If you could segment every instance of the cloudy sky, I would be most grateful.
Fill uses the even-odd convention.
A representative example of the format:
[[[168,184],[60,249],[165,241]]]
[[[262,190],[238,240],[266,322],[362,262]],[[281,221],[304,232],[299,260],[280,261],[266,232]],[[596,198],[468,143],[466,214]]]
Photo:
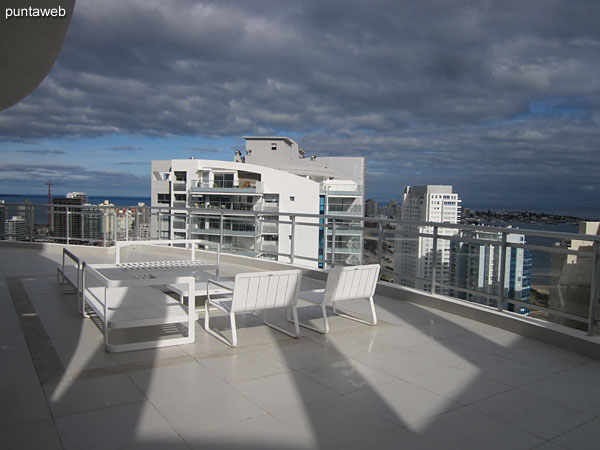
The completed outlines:
[[[404,185],[452,184],[465,205],[509,205],[519,208],[600,208],[600,3],[596,0],[471,0],[369,0],[214,0],[78,0],[62,52],[49,76],[31,96],[0,114],[0,193],[44,193],[47,179],[56,182],[55,191],[85,190],[90,195],[150,195],[150,160],[190,157],[231,160],[234,149],[244,147],[242,136],[273,134],[293,137],[308,154],[366,156],[367,160],[367,196],[383,200],[400,197]]]

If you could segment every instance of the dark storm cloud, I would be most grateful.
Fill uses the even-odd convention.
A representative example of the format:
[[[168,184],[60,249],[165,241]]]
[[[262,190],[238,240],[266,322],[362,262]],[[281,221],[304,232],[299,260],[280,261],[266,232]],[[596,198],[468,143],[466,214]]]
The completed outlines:
[[[380,196],[405,184],[447,183],[466,188],[493,183],[517,193],[529,186],[538,193],[554,188],[573,189],[585,177],[586,191],[600,190],[599,160],[600,48],[600,3],[594,0],[467,1],[329,0],[268,1],[102,0],[78,3],[61,57],[50,76],[31,97],[0,115],[0,133],[4,139],[93,136],[109,134],[180,135],[239,137],[249,134],[292,133],[309,153],[367,156],[371,187]]]
[[[63,189],[77,189],[84,190],[94,188],[99,184],[104,187],[106,193],[113,193],[142,192],[148,188],[149,182],[147,176],[139,176],[128,172],[113,170],[93,170],[80,166],[65,164],[17,164],[0,162],[0,187],[4,190],[15,189],[22,189],[24,179],[32,181],[54,179]]]

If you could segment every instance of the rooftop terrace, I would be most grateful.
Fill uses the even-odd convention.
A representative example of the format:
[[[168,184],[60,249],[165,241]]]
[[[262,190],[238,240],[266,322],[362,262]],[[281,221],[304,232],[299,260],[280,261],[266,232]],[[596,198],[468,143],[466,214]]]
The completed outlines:
[[[330,333],[324,336],[305,329],[297,340],[266,327],[253,316],[239,316],[239,348],[231,349],[204,332],[198,320],[195,344],[124,353],[105,353],[99,326],[77,314],[76,294],[63,294],[54,277],[63,246],[52,244],[0,245],[0,252],[0,448],[89,449],[218,449],[391,448],[414,449],[597,449],[600,441],[600,361],[585,355],[599,355],[600,338],[551,324],[461,303],[424,293],[381,285],[375,298],[380,322],[374,328],[332,316]],[[221,271],[230,274],[261,269],[269,263],[231,255],[223,260]],[[113,262],[114,248],[75,247],[87,262]],[[321,280],[304,277],[302,289],[323,285]],[[301,317],[306,320],[308,312],[299,307]],[[362,305],[356,305],[355,312],[366,312]]]

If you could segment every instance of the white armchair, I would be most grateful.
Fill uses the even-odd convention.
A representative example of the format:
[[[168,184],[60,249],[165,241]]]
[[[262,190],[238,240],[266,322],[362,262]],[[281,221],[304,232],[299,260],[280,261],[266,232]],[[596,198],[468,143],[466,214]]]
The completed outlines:
[[[376,325],[377,319],[373,299],[377,282],[379,278],[380,264],[371,264],[373,265],[353,266],[337,266],[331,269],[328,275],[325,289],[318,289],[300,292],[298,297],[320,307],[322,311],[324,326],[323,330],[304,323],[300,323],[301,326],[326,335],[329,330],[326,307],[331,306],[335,314],[353,320],[370,325]],[[349,314],[340,312],[336,308],[336,303],[341,301],[354,300],[359,300],[362,299],[369,300],[372,317],[372,321],[370,322]]]
[[[249,313],[263,311],[263,322],[270,327],[295,338],[300,336],[296,305],[302,274],[300,270],[281,271],[245,273],[236,275],[233,290],[231,287],[213,280],[207,282],[208,297],[205,303],[205,330],[209,333],[225,343],[233,347],[237,346],[237,338],[235,313]],[[230,342],[225,336],[210,328],[210,305],[230,315],[232,338]],[[266,311],[274,308],[290,308],[295,326],[295,334],[267,321]],[[225,298],[217,298],[211,297],[211,284],[231,293]]]

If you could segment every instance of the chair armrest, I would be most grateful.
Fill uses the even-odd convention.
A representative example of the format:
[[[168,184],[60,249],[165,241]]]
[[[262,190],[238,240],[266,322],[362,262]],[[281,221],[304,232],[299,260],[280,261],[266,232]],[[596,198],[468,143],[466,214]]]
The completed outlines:
[[[223,284],[211,279],[210,278],[207,282],[207,291],[208,289],[208,288],[211,283],[222,288],[227,290],[231,292],[233,292],[233,289],[229,286]]]

